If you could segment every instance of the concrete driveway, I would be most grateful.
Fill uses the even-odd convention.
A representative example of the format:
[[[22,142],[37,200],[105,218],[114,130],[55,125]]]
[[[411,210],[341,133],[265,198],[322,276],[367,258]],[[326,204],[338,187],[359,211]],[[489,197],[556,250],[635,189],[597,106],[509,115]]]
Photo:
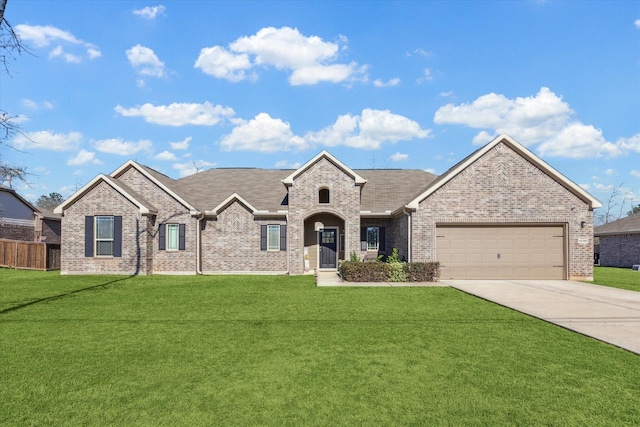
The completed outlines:
[[[442,280],[441,283],[462,291],[552,323],[628,350],[640,355],[640,292],[631,291],[570,281],[514,280],[503,281],[497,280]]]

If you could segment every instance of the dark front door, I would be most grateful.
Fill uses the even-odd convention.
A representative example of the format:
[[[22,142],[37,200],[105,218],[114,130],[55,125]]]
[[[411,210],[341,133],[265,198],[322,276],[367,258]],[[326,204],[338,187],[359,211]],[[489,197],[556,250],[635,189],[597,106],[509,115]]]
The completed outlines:
[[[337,255],[336,230],[321,230],[320,233],[320,268],[337,268]]]

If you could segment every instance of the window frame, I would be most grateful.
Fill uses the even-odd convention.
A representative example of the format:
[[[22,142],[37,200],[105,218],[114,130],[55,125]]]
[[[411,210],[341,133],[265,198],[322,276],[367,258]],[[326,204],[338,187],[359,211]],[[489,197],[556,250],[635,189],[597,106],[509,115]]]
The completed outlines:
[[[380,241],[380,227],[372,226],[367,226],[366,237],[367,235],[367,249],[365,249],[369,252],[377,252],[379,251]],[[371,245],[370,238],[369,240],[370,235],[369,230],[372,230],[375,229],[375,246]]]
[[[115,247],[115,217],[112,215],[96,215],[94,218],[94,253],[96,257],[114,257]],[[111,223],[110,228],[110,233],[111,237],[105,237],[99,236],[99,228],[98,223],[109,218]],[[110,253],[99,253],[101,248],[102,247],[98,244],[102,242],[110,242]]]
[[[280,224],[268,224],[266,232],[267,240],[267,251],[272,252],[280,251]],[[272,230],[275,230],[275,234],[272,235]],[[273,244],[272,240],[275,240],[276,245]]]
[[[180,240],[180,224],[176,223],[166,223],[165,226],[165,251],[178,251],[180,246],[179,244]],[[174,234],[175,242],[171,242],[171,231],[169,230],[174,230],[175,236]],[[175,245],[171,245],[170,243],[175,243]]]

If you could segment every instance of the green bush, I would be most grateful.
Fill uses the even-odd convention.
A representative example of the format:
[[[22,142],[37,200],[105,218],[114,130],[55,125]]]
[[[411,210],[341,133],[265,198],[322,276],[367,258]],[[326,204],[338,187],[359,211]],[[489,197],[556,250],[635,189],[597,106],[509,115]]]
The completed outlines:
[[[344,261],[340,266],[340,273],[344,281],[359,282],[383,282],[388,280],[388,265],[384,263],[374,262],[366,262]]]
[[[437,282],[440,276],[440,266],[439,262],[411,262],[409,263],[403,264],[407,277],[407,281],[414,282]]]

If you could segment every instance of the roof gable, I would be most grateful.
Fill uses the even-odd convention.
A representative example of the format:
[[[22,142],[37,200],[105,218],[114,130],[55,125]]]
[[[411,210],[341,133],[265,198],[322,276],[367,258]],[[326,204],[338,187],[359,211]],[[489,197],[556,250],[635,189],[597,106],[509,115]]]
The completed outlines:
[[[157,214],[157,209],[140,195],[128,186],[114,178],[103,174],[100,174],[93,179],[61,204],[54,209],[54,213],[59,214],[63,214],[65,210],[102,182],[104,182],[110,186],[133,204],[139,208],[141,214],[146,215],[152,215]]]
[[[295,179],[323,158],[328,160],[341,170],[347,175],[354,179],[356,185],[364,185],[367,181],[328,152],[324,150],[310,160],[281,181],[286,186],[292,185]]]
[[[114,178],[118,178],[120,176],[130,168],[134,168],[148,179],[154,183],[164,191],[192,212],[198,211],[194,204],[188,200],[181,194],[179,194],[174,184],[174,180],[150,168],[139,164],[133,160],[129,160],[109,175]]]
[[[414,210],[418,208],[420,202],[443,186],[497,145],[501,143],[505,144],[553,179],[572,193],[589,204],[590,209],[598,208],[602,206],[600,202],[579,186],[552,167],[543,160],[528,149],[507,135],[504,134],[497,137],[455,165],[437,179],[419,195],[409,203],[406,207]]]

